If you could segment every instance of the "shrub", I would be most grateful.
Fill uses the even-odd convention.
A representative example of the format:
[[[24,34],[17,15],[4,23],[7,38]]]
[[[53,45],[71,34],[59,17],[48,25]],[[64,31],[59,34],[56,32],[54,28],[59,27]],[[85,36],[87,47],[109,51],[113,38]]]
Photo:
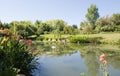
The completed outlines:
[[[33,36],[28,36],[27,39],[35,40],[37,37],[37,35],[31,35]]]
[[[50,38],[46,37],[44,39],[45,41],[49,41],[47,40]]]
[[[45,38],[42,36],[40,36],[35,39],[38,40],[43,41]]]
[[[100,37],[92,37],[83,36],[79,37],[73,37],[69,38],[69,41],[72,43],[100,43],[100,39],[103,39]]]
[[[117,42],[117,44],[120,44],[120,38]]]
[[[70,42],[75,43],[79,42],[80,43],[89,43],[89,41],[87,37],[85,36],[81,37],[71,37],[69,40]]]
[[[11,71],[11,74],[18,74],[16,73],[23,74],[24,74],[28,76],[29,74],[29,76],[32,74],[30,74],[33,68],[34,69],[35,69],[35,65],[31,64],[31,62],[34,58],[35,57],[32,53],[31,54],[29,49],[28,51],[28,45],[27,47],[26,43],[21,42],[18,40],[11,38],[2,38],[0,41],[0,72],[1,74],[4,73]],[[13,76],[15,75],[11,75]],[[6,70],[7,69],[9,70]]]

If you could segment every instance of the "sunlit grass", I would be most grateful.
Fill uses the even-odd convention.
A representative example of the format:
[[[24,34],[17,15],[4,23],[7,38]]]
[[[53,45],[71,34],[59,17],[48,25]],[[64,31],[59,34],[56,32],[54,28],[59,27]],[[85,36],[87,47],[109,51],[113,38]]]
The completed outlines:
[[[76,36],[83,37],[83,36],[90,37],[101,37],[103,39],[99,40],[103,43],[111,43],[112,44],[117,43],[120,38],[120,33],[100,33],[98,34],[85,34],[71,35],[61,35],[61,38],[68,38],[72,36],[72,37]],[[47,34],[43,35],[40,35],[46,38],[54,38],[52,39],[57,38],[59,38],[53,34]]]

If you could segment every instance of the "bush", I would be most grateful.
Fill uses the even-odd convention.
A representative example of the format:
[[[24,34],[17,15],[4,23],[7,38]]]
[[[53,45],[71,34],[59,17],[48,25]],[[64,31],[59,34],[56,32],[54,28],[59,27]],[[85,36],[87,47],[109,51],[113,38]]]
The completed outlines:
[[[31,35],[33,36],[28,36],[27,39],[35,40],[37,37],[37,35]]]
[[[35,56],[31,54],[29,49],[28,51],[28,45],[27,47],[26,43],[21,42],[18,40],[16,40],[12,38],[2,38],[0,41],[0,74],[3,74],[9,72],[10,70],[12,75],[10,76],[15,76],[12,74],[17,74],[17,73],[21,74],[25,74],[26,76],[30,75],[28,76],[32,75],[30,74],[33,68],[34,69],[35,69],[35,65],[31,64],[31,62],[34,58]]]
[[[42,36],[40,36],[35,39],[38,40],[43,41],[45,38]]]
[[[68,40],[72,43],[100,43],[100,39],[103,39],[100,37],[92,37],[82,36],[80,37],[72,37]]]
[[[44,39],[45,41],[49,41],[47,40],[50,38],[46,37]]]
[[[78,43],[76,42],[83,43],[89,43],[89,41],[87,37],[83,36],[84,37],[72,37],[68,40],[72,43]]]
[[[117,44],[119,44],[120,46],[120,38],[117,42]]]

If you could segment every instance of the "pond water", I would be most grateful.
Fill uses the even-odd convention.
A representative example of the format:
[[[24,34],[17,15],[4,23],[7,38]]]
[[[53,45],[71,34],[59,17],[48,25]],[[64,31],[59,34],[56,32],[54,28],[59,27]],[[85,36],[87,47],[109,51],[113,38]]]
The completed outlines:
[[[83,72],[89,76],[103,76],[103,71],[100,67],[100,65],[99,56],[104,53],[106,56],[107,54],[107,60],[108,64],[107,66],[107,70],[110,76],[120,76],[120,47],[116,45],[103,45],[85,44],[71,44],[53,43],[36,43],[33,47],[37,48],[37,50],[36,51],[40,52],[39,53],[37,57],[40,64],[38,64],[38,69],[34,70],[33,71],[33,75],[36,76],[81,76],[81,72],[82,74]],[[54,47],[54,48],[51,47],[55,46]]]

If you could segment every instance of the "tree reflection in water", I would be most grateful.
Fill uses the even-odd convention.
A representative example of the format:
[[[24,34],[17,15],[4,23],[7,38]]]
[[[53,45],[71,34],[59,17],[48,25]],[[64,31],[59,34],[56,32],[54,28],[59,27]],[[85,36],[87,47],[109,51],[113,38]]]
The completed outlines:
[[[109,64],[108,68],[110,75],[111,76],[112,76],[116,73],[118,74],[116,75],[120,74],[120,73],[117,73],[120,72],[120,68],[119,63],[120,65],[120,48],[118,46],[108,45],[96,45],[86,44],[88,45],[84,44],[86,45],[80,44],[81,45],[74,44],[70,44],[54,43],[43,43],[35,45],[32,46],[37,48],[37,50],[38,50],[42,53],[38,55],[41,55],[46,54],[48,57],[49,55],[57,58],[58,57],[62,57],[62,56],[66,57],[66,55],[70,55],[69,56],[75,53],[80,53],[80,58],[84,59],[84,62],[86,66],[87,70],[87,75],[90,76],[102,76],[102,74],[100,70],[100,65],[99,56],[104,53],[106,55],[107,55],[108,66]],[[50,48],[53,46],[57,46],[56,47],[55,49]],[[113,70],[118,70],[117,72],[115,71]],[[82,65],[77,65],[80,66]],[[77,60],[76,62],[78,62]],[[111,69],[112,67],[112,71]],[[80,52],[77,52],[78,51]]]

